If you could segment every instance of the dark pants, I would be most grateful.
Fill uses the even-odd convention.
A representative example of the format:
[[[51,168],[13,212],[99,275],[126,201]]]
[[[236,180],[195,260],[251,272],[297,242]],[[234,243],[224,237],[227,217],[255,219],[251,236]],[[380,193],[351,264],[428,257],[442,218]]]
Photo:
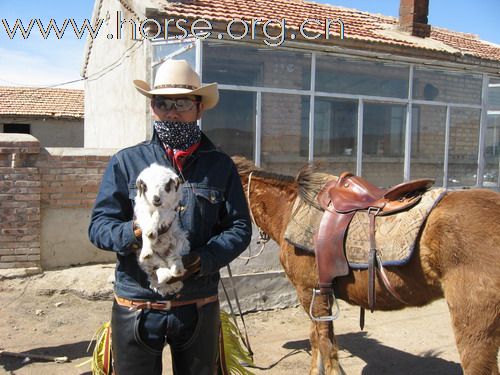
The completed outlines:
[[[112,342],[114,370],[117,375],[162,375],[162,352],[165,344],[171,345],[173,375],[216,375],[217,368],[216,363],[218,355],[218,338],[220,322],[219,313],[219,301],[212,302],[198,308],[195,304],[175,307],[168,311],[148,310],[130,311],[127,307],[119,306],[115,300],[112,310]]]

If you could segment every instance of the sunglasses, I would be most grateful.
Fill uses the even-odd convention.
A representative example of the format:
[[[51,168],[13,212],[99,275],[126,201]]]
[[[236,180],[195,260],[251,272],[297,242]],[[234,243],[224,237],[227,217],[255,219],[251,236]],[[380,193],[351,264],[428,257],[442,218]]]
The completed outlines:
[[[167,98],[154,98],[152,102],[153,107],[163,112],[167,112],[171,110],[175,107],[177,112],[184,112],[188,111],[192,109],[196,103],[200,103],[200,101],[188,98],[179,98],[175,99]]]

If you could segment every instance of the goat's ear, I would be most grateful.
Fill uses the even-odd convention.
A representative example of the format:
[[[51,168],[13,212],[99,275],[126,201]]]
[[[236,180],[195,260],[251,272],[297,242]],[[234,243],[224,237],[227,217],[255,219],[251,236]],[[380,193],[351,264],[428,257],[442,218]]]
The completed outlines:
[[[147,190],[147,186],[143,181],[142,179],[138,179],[136,183],[137,188],[139,193],[139,196],[142,196]]]

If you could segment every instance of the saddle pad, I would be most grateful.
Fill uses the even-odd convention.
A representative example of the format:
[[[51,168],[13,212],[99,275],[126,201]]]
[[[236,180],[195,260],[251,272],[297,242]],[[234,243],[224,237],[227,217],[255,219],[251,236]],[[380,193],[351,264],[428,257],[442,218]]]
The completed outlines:
[[[409,210],[391,215],[377,217],[375,221],[376,231],[376,245],[384,266],[405,264],[410,258],[415,247],[415,243],[421,227],[430,212],[445,194],[446,190],[442,188],[436,188],[424,193],[420,202]],[[314,253],[313,237],[319,226],[323,212],[297,197],[293,207],[292,216],[285,232],[285,239],[293,245],[303,250]],[[369,217],[365,211],[357,211],[348,228],[345,241],[346,255],[350,268],[367,268],[368,264],[369,242]]]

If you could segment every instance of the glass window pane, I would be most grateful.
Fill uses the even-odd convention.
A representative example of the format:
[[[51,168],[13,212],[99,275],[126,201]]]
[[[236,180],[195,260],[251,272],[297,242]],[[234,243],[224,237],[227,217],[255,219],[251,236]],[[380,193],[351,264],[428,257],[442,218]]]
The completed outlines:
[[[216,82],[220,84],[252,86],[310,90],[311,53],[295,52],[273,48],[259,48],[247,46],[230,45],[213,42],[204,42],[203,47],[203,82]]]
[[[482,81],[482,76],[478,74],[466,74],[461,72],[443,71],[416,67],[414,72],[413,87],[413,98],[422,100],[469,104],[481,105]]]
[[[337,175],[344,171],[356,172],[357,116],[358,106],[357,101],[353,101],[328,98],[316,98],[315,103],[314,149],[314,161],[323,162],[330,172]]]
[[[157,63],[168,56],[173,54],[177,52],[181,52],[179,54],[175,54],[172,59],[178,60],[182,59],[187,60],[192,67],[196,67],[196,48],[194,42],[190,42],[172,43],[172,40],[167,42],[157,43],[153,43],[152,47],[153,51],[153,64]],[[156,70],[159,65],[154,65],[154,73]]]
[[[445,145],[446,121],[446,107],[429,106],[421,105],[413,105],[412,130],[411,165],[411,179],[427,178],[431,178],[435,179],[435,186],[443,186]]]
[[[479,138],[480,118],[480,110],[459,108],[451,108],[451,115],[450,141],[449,152],[448,179],[448,186],[472,186],[476,185],[476,180]]]
[[[220,99],[218,105],[214,108],[205,112],[202,122],[202,128],[204,132],[212,141],[218,147],[229,155],[240,155],[245,157],[250,160],[254,160],[255,119],[255,112],[256,94],[249,92],[232,91],[220,90]]]
[[[500,114],[496,114],[494,115],[488,115],[486,139],[485,156],[486,161],[483,179],[483,185],[486,187],[499,187],[500,154]]]
[[[381,62],[376,62],[364,60],[343,58],[326,55],[317,56],[316,65],[316,90],[322,92],[327,92],[388,97],[407,98],[408,93],[409,67],[394,63],[390,64]]]
[[[490,82],[488,92],[488,109],[494,111],[500,111],[500,80],[495,79],[491,79]]]
[[[295,175],[299,169],[307,163],[308,157],[308,139],[309,117],[310,100],[308,96],[275,94],[265,93],[262,96],[262,116],[261,123],[262,129],[261,152],[261,166],[267,170],[279,173],[291,175]]]
[[[403,181],[404,161],[404,147],[406,115],[406,106],[393,104],[364,103],[364,110],[363,139],[363,156],[362,175],[377,186],[388,186],[397,184]]]

